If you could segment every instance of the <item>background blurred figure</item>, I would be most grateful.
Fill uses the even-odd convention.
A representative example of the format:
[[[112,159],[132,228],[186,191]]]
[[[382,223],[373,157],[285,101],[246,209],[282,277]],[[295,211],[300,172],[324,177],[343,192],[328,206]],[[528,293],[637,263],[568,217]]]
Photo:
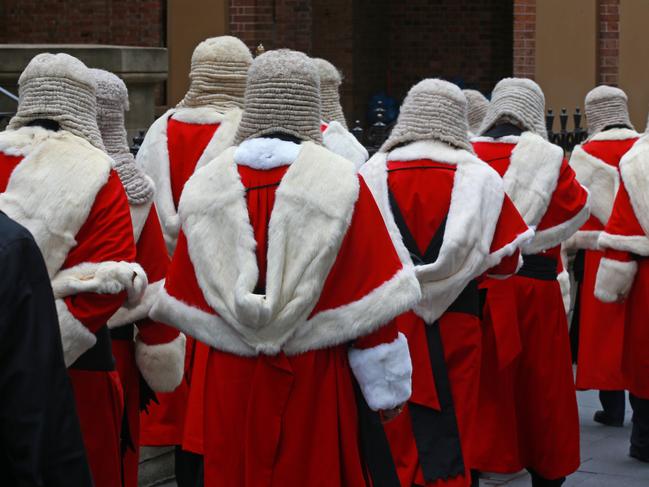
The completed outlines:
[[[576,360],[578,365],[576,383],[578,389],[598,389],[603,410],[595,412],[594,420],[605,425],[623,426],[626,404],[624,391],[625,387],[622,371],[622,360],[626,303],[603,303],[594,297],[597,270],[604,252],[598,247],[598,239],[610,217],[619,183],[619,162],[637,140],[640,135],[634,130],[629,117],[626,94],[619,88],[599,85],[588,93],[585,99],[585,112],[587,117],[589,133],[587,141],[573,150],[570,161],[578,179],[590,192],[591,216],[582,227],[564,246],[567,251],[576,254],[573,269],[578,288],[571,329],[573,344],[578,340],[577,352]]]
[[[89,487],[93,485],[84,449],[71,386],[64,362],[56,309],[47,270],[39,249],[28,231],[0,212],[0,266],[2,273],[0,284],[0,398],[0,483],[7,486],[24,487]]]
[[[336,67],[328,61],[318,58],[313,58],[314,63],[318,69],[320,80],[320,88],[322,115],[322,122],[321,129],[323,133],[323,145],[333,152],[351,161],[358,168],[367,161],[369,154],[363,145],[349,132],[340,101],[339,89],[342,82],[342,76]]]

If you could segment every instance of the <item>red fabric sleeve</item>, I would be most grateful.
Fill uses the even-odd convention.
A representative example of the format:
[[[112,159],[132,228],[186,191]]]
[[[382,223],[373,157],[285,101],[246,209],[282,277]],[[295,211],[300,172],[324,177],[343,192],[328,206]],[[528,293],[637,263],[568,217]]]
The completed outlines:
[[[188,253],[187,240],[183,232],[181,231],[178,239],[178,243],[171,262],[165,284],[165,288],[168,294],[184,303],[211,314],[216,314],[206,301],[195,276],[195,272]]]
[[[314,309],[312,315],[324,310],[331,309],[359,300],[396,275],[403,267],[394,247],[379,210],[364,180],[360,177],[360,191],[350,226],[344,239],[336,260],[328,276],[318,303]],[[370,348],[380,344],[393,342],[397,337],[397,328],[393,320],[367,336],[359,337],[355,342],[356,348]]]
[[[505,195],[501,211],[492,242],[490,251],[493,253],[513,243],[518,237],[529,229],[522,217],[509,197]],[[507,276],[516,273],[519,264],[520,250],[517,249],[512,255],[503,258],[500,263],[489,270],[487,274]]]
[[[107,261],[122,261],[133,262],[136,256],[136,252],[128,203],[125,192],[116,172],[112,171],[106,184],[98,193],[88,217],[76,237],[77,244],[69,253],[61,269],[66,269],[85,262],[96,263]],[[65,298],[66,305],[72,315],[94,333],[107,323],[108,319],[113,315],[126,299],[126,292],[112,295],[103,295],[91,293],[82,293]]]
[[[163,280],[169,266],[169,259],[163,235],[155,207],[153,204],[137,244],[137,262],[142,266],[146,273],[150,284]],[[168,343],[175,339],[180,334],[177,329],[149,319],[144,319],[137,323],[138,329],[138,335],[143,342],[149,345]]]
[[[567,160],[564,159],[561,169],[557,185],[545,214],[542,218],[536,231],[540,231],[560,225],[570,220],[579,214],[583,209],[587,202],[588,194],[585,188],[577,181],[575,172],[568,164]]]
[[[605,228],[605,232],[612,235],[629,236],[645,236],[645,233],[634,212],[630,198],[622,180],[615,199],[611,216]],[[604,257],[610,259],[625,262],[633,261],[633,256],[630,252],[623,250],[618,250],[611,248],[606,248]]]
[[[319,300],[313,311],[312,316],[319,312],[339,307],[359,300],[392,278],[403,267],[386,228],[379,210],[364,180],[360,177],[360,191],[350,226],[344,239],[335,262],[327,278]]]

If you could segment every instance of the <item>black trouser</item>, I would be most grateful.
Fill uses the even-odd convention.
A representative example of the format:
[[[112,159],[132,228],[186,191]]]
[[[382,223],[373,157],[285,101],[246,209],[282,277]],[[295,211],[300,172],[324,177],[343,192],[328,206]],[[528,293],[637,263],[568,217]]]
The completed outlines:
[[[204,468],[203,457],[204,456],[182,450],[180,446],[176,446],[175,455],[175,474],[178,487],[204,487]]]
[[[626,404],[625,391],[621,390],[622,391],[599,391],[599,398],[605,413],[612,421],[624,422]]]
[[[631,438],[631,445],[634,449],[636,453],[649,460],[649,400],[639,398],[629,393],[630,402],[633,409],[633,422]]]

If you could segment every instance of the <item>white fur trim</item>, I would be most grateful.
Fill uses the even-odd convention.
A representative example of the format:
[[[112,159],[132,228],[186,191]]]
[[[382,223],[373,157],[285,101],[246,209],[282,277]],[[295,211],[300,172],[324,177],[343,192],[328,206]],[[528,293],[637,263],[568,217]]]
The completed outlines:
[[[589,190],[592,214],[599,220],[601,224],[605,225],[610,217],[619,185],[619,174],[617,168],[594,156],[586,152],[581,145],[577,145],[573,151],[570,160],[570,164],[576,174],[578,181]]]
[[[649,238],[646,236],[632,236],[618,235],[602,232],[598,240],[598,246],[601,248],[608,248],[616,250],[629,252],[643,256],[649,256]]]
[[[144,227],[147,221],[153,205],[153,200],[141,205],[129,205],[134,237],[135,242],[138,242]],[[147,175],[147,179],[150,179]]]
[[[160,290],[164,285],[164,279],[147,286],[139,302],[134,307],[123,306],[108,320],[108,328],[115,328],[134,323],[144,319],[148,316]]]
[[[148,283],[146,274],[140,265],[136,263],[106,261],[99,263],[83,263],[60,271],[52,279],[52,286],[55,298],[60,298],[81,293],[117,294],[123,291],[128,291],[128,304],[137,305],[145,291]]]
[[[96,341],[96,336],[78,320],[72,314],[69,310],[65,302],[60,298],[55,301],[61,334],[61,338],[64,355],[64,361],[67,368],[71,365],[84,353],[95,345]]]
[[[615,128],[607,130],[598,132],[588,139],[590,141],[598,141],[621,140],[627,140],[633,138],[638,138],[640,135],[635,130],[627,128]]]
[[[352,163],[313,143],[305,142],[280,183],[269,225],[268,260],[265,295],[254,294],[258,273],[255,252],[256,243],[245,202],[245,191],[234,163],[234,147],[195,173],[186,184],[180,207],[190,257],[198,282],[207,302],[218,315],[219,326],[205,334],[212,336],[208,343],[225,351],[274,354],[282,350],[290,354],[346,342],[368,332],[409,308],[418,297],[418,287],[411,268],[402,270],[363,299],[335,309],[321,312],[308,319],[319,297],[349,226],[359,191],[359,180]]]
[[[308,320],[295,324],[295,335],[282,345],[266,343],[262,346],[252,347],[237,330],[215,314],[208,313],[185,303],[168,294],[165,288],[161,288],[150,314],[152,319],[171,325],[216,349],[242,356],[255,356],[261,353],[272,355],[282,351],[288,355],[295,355],[311,350],[339,345],[372,332],[396,316],[412,308],[420,297],[418,285],[411,268],[403,268],[391,279],[360,300],[337,308],[319,313]]]
[[[516,135],[509,135],[498,138],[495,138],[487,136],[476,136],[471,138],[471,143],[479,143],[483,142],[492,143],[499,143],[516,144],[520,141],[520,136]]]
[[[508,244],[493,252],[488,256],[486,265],[489,268],[497,266],[504,258],[513,255],[516,251],[524,246],[534,238],[534,230],[529,228],[524,232],[516,236],[516,238]],[[489,273],[489,277],[500,279],[506,278],[510,275],[502,275]],[[519,261],[515,273],[519,270],[522,265],[522,257],[519,257]]]
[[[194,108],[171,109],[153,123],[149,129],[137,156],[137,161],[154,182],[157,189],[156,193],[155,202],[169,254],[173,254],[180,229],[180,219],[173,201],[171,186],[167,132],[168,119],[172,116],[187,123],[221,123],[196,164],[196,169],[200,168],[216,157],[233,143],[242,113],[240,109],[233,109],[224,114],[203,107]]]
[[[413,265],[410,256],[404,245],[389,205],[387,179],[387,160],[409,160],[424,159],[456,165],[454,183],[443,243],[437,260],[432,264],[415,267],[415,271],[422,288],[422,298],[413,310],[428,323],[432,323],[439,318],[461,293],[470,281],[497,263],[495,258],[489,259],[491,244],[504,199],[503,181],[495,171],[468,151],[455,149],[443,143],[430,141],[419,141],[394,150],[390,154],[376,153],[361,169],[361,173],[373,194],[381,212],[396,249],[405,265]]]
[[[135,351],[135,357],[138,368],[149,386],[156,392],[171,392],[176,389],[183,379],[185,362],[186,338],[182,333],[170,342],[159,344],[149,345],[143,342],[138,335],[136,338]]]
[[[521,247],[524,254],[535,254],[556,246],[565,241],[578,231],[588,219],[590,214],[589,198],[584,206],[580,209],[578,213],[570,219],[558,225],[542,230],[537,230],[534,237],[531,242]]]
[[[632,286],[637,270],[637,261],[632,261],[624,262],[607,258],[602,258],[600,262],[596,278],[595,295],[600,301],[607,303],[619,301],[625,298],[628,294]]]
[[[561,273],[558,274],[557,279],[560,285],[565,312],[569,314],[571,307],[571,288],[570,277],[568,271],[564,269]]]
[[[563,243],[564,248],[569,251],[576,251],[581,249],[594,250],[598,250],[600,249],[598,241],[602,232],[601,230],[579,230],[571,237]]]
[[[328,149],[344,158],[349,160],[353,163],[357,170],[368,160],[369,154],[363,145],[357,140],[355,136],[346,129],[343,125],[336,121],[331,121],[322,134],[323,138],[323,145]]]
[[[512,152],[509,166],[503,178],[506,192],[511,199],[528,226],[536,228],[547,209],[557,185],[563,160],[563,150],[547,141],[540,136],[530,132],[524,132]]]
[[[77,244],[75,237],[88,216],[97,194],[108,180],[112,166],[112,159],[86,141],[66,131],[53,132],[29,127],[24,127],[17,130],[6,130],[0,134],[0,151],[8,154],[25,156],[11,174],[5,193],[0,195],[0,210],[24,226],[31,232],[43,255],[50,278],[58,271],[64,262],[71,248]]]
[[[403,334],[399,333],[397,338],[393,342],[381,344],[370,349],[357,349],[352,347],[349,351],[349,363],[370,408],[375,411],[392,409],[406,402],[410,397],[412,389],[412,366],[407,339]]]
[[[629,196],[635,215],[642,227],[646,235],[649,235],[649,187],[647,183],[647,178],[649,174],[649,135],[644,134],[623,157],[620,162],[620,173]]]
[[[266,170],[290,164],[295,161],[300,150],[300,144],[275,138],[269,138],[263,137],[244,141],[237,147],[234,153],[234,160],[235,164],[246,166],[256,169]]]

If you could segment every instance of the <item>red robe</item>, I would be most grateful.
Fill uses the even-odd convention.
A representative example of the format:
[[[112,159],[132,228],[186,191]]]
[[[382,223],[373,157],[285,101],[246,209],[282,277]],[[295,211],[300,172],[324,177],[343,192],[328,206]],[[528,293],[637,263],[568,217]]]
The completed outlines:
[[[513,143],[495,140],[474,142],[475,153],[503,176],[508,193],[528,224],[536,227],[535,239],[522,249],[526,263],[516,276],[503,281],[488,279],[482,284],[487,293],[483,324],[483,352],[480,394],[478,404],[479,421],[474,443],[475,467],[481,471],[512,473],[527,467],[547,479],[560,478],[573,472],[579,467],[579,423],[572,372],[566,315],[557,273],[560,268],[560,243],[576,232],[588,216],[588,194],[575,178],[574,172],[563,158],[561,150],[526,132]]]
[[[268,353],[255,353],[233,329],[240,329],[221,320],[207,300],[215,299],[206,280],[212,278],[193,265],[201,254],[189,254],[203,245],[191,219],[179,239],[165,286],[165,292],[153,308],[153,315],[211,341],[206,378],[204,453],[206,486],[235,485],[245,487],[301,485],[354,486],[367,485],[359,444],[356,402],[348,355],[350,348],[348,341],[326,340],[332,346],[314,345],[300,347],[297,354],[291,346],[297,341],[315,338],[313,332],[303,335],[299,331],[278,350],[272,343],[262,346]],[[376,297],[386,304],[384,291],[402,280],[404,270],[369,191],[361,179],[360,190],[351,221],[322,289],[301,330],[311,321]],[[272,275],[273,221],[279,221],[278,188],[294,188],[293,175],[308,167],[323,167],[321,158],[337,160],[336,156],[309,143],[302,145],[313,152],[308,164],[303,161],[262,170],[237,164],[235,179],[239,179],[245,189],[245,211],[251,225],[256,273],[255,296],[271,290],[275,281],[263,277]],[[372,353],[376,347],[389,347],[398,340],[396,326],[392,323],[356,339],[354,350]],[[363,308],[358,324],[375,319],[382,325],[398,312],[387,312],[380,306],[373,306],[373,313]],[[412,302],[417,286],[411,276],[405,298],[402,283],[388,294]],[[344,160],[346,174],[341,178],[349,178],[353,170]],[[204,242],[206,250],[217,243],[211,238]],[[205,193],[198,188],[192,192],[197,199]],[[226,230],[229,234],[240,234],[236,227]],[[300,256],[291,252],[291,261],[300,261]],[[307,246],[311,231],[304,231]],[[346,319],[342,316],[335,322],[344,324]],[[317,328],[325,334],[328,325]]]
[[[649,356],[646,351],[649,340],[649,334],[646,322],[649,291],[649,240],[647,236],[647,207],[645,202],[647,187],[645,182],[649,163],[649,148],[644,135],[621,160],[620,165],[621,182],[614,204],[612,214],[599,240],[599,246],[605,250],[597,273],[595,294],[597,298],[608,303],[622,301],[627,309],[623,326],[622,372],[625,389],[640,398],[649,399]]]
[[[156,197],[157,208],[162,210],[160,216],[168,250],[171,256],[176,243],[178,229],[177,210],[184,185],[194,172],[200,160],[202,164],[217,155],[231,140],[239,118],[239,111],[233,111],[234,117],[224,117],[211,109],[176,109],[167,113],[152,125],[137,160],[154,180],[158,193]],[[174,392],[157,394],[158,404],[150,404],[147,412],[141,414],[141,440],[143,445],[158,446],[182,444],[184,449],[196,453],[202,453],[202,415],[204,371],[207,363],[207,347],[188,336],[186,348],[186,379]],[[149,147],[162,144],[165,150],[160,153],[150,151]]]
[[[575,235],[565,245],[571,251],[583,250],[584,258],[583,276],[578,291],[579,301],[577,305],[579,334],[578,363],[576,383],[578,389],[620,390],[625,388],[621,367],[626,303],[604,303],[596,299],[594,293],[597,270],[603,253],[597,246],[597,239],[604,229],[612,210],[615,194],[619,183],[618,166],[621,158],[637,140],[638,134],[634,131],[626,129],[614,129],[600,133],[573,151],[570,163],[574,170],[580,183],[590,190],[592,213],[590,218]]]
[[[184,348],[178,330],[154,321],[146,316],[152,302],[152,296],[162,284],[169,264],[169,260],[157,215],[154,206],[145,204],[145,210],[150,207],[136,244],[136,260],[146,272],[149,282],[149,287],[138,308],[125,311],[124,315],[115,315],[109,324],[112,330],[112,350],[124,392],[125,412],[127,416],[128,436],[123,439],[125,449],[123,459],[124,487],[137,487],[138,477],[140,437],[140,415],[141,393],[140,383],[142,375],[154,391],[175,389],[180,379],[175,377],[184,367],[182,361]],[[137,341],[134,340],[133,324],[137,325]],[[136,209],[134,219],[138,217]]]
[[[99,343],[68,368],[72,383],[85,446],[95,485],[99,487],[116,487],[121,485],[121,451],[120,438],[122,426],[123,400],[123,390],[117,373],[110,361],[97,364],[98,368],[94,370],[81,364],[83,359],[99,347]],[[118,176],[110,167],[110,160],[106,157],[105,164],[110,173],[105,184],[98,183],[99,189],[90,208],[84,222],[74,237],[75,243],[69,250],[59,271],[74,271],[79,264],[133,261],[135,257],[135,248],[127,199]],[[106,323],[126,299],[126,291],[115,294],[98,294],[94,292],[82,292],[56,300],[61,327],[82,326],[93,334],[105,332],[107,351],[110,357],[110,343]],[[25,156],[14,156],[15,148],[4,144],[5,138],[0,139],[0,193],[8,191],[18,169],[24,167],[22,163],[35,153],[35,148]],[[73,152],[76,147],[80,159],[95,164],[104,156],[96,149],[91,149],[80,139],[69,135],[66,150]],[[35,180],[35,185],[45,185],[59,177],[56,170],[63,153],[57,153],[55,147],[42,153],[52,161],[48,180],[42,181]],[[52,197],[52,204],[57,206],[59,215],[75,214],[80,208],[59,207]],[[50,134],[43,144],[66,137],[65,133]],[[87,173],[83,185],[90,185],[95,183]],[[75,170],[63,177],[75,179]],[[2,136],[13,137],[9,130]],[[19,129],[24,133],[37,129]],[[47,249],[42,248],[44,255],[48,255]],[[36,217],[39,210],[35,209]]]
[[[475,283],[470,284],[453,305],[438,318],[440,336],[459,436],[460,460],[455,472],[446,472],[441,478],[427,480],[422,465],[427,454],[418,450],[415,429],[426,427],[414,421],[408,405],[398,418],[384,425],[400,481],[402,486],[471,486],[470,470],[473,466],[470,447],[478,397],[481,353],[481,330],[479,316],[479,297]],[[444,157],[446,151],[440,145],[418,142],[389,153],[386,165],[388,188],[420,254],[424,253],[442,225],[447,226],[447,218],[455,217],[450,211],[452,194],[463,190],[456,186],[457,161],[435,162],[429,157]],[[411,311],[396,318],[399,329],[408,339],[413,363],[413,393],[408,404],[440,412],[443,398],[435,379],[442,371],[436,370],[429,349],[428,328],[438,325],[429,324],[417,313]],[[529,234],[528,228],[509,199],[504,196],[502,206],[494,216],[497,221],[490,245],[491,255],[508,246],[511,248],[494,261],[493,273],[506,275],[515,273],[518,267],[519,253],[517,247]],[[503,191],[501,182],[494,173],[494,191]],[[478,270],[469,279],[478,277],[482,271]],[[362,173],[373,165],[375,161],[370,161]],[[486,178],[480,184],[489,184],[490,180]],[[452,443],[447,443],[445,448],[453,448]]]

